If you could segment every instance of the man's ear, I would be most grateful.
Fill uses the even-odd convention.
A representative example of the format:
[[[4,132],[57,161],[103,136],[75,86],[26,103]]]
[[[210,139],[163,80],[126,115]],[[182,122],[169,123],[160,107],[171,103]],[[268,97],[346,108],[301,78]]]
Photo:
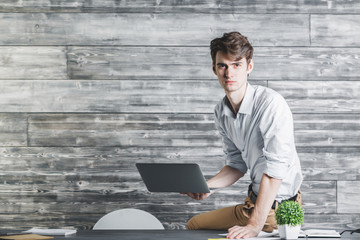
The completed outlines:
[[[254,65],[254,63],[252,59],[251,59],[247,66],[247,74],[250,74],[252,72]]]
[[[214,74],[217,75],[214,61],[212,64],[212,69]]]

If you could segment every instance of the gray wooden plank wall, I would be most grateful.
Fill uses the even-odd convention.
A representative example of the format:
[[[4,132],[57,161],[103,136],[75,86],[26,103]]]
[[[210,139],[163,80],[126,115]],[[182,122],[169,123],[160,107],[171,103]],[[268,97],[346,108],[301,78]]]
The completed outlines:
[[[0,227],[20,230],[32,227],[72,227],[89,230],[103,214],[120,208],[133,207],[151,212],[169,229],[184,228],[187,220],[196,213],[240,203],[246,194],[249,177],[199,203],[178,194],[156,194],[147,192],[134,166],[136,162],[198,162],[208,178],[224,165],[221,142],[213,123],[213,107],[224,94],[212,73],[208,46],[211,39],[228,31],[237,30],[248,36],[255,48],[254,58],[255,68],[250,78],[251,83],[270,87],[280,92],[287,100],[294,114],[296,142],[305,178],[302,187],[306,215],[304,227],[343,228],[360,227],[360,200],[360,63],[360,3],[356,1],[319,0],[311,1],[242,1],[160,1],[115,1],[55,0],[17,1],[3,0],[0,6]]]

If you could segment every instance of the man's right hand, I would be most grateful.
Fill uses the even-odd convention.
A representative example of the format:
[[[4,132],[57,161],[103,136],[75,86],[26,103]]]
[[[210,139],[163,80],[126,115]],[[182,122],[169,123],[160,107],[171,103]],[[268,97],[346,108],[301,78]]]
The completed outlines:
[[[183,194],[188,195],[190,197],[196,200],[201,200],[205,199],[211,195],[213,193],[180,193]]]
[[[185,194],[192,198],[196,200],[201,200],[205,199],[215,192],[223,188],[231,185],[244,176],[245,173],[244,173],[237,169],[233,168],[229,166],[225,166],[218,174],[209,180],[207,182],[209,189],[216,189],[214,190],[213,190],[209,193],[182,193],[180,194]]]

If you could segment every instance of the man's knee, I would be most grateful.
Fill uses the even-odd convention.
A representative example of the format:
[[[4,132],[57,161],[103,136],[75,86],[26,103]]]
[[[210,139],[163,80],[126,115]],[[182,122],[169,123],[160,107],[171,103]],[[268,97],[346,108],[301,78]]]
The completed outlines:
[[[199,225],[197,223],[195,218],[197,217],[195,216],[193,217],[188,221],[186,226],[188,230],[197,230],[199,229]]]

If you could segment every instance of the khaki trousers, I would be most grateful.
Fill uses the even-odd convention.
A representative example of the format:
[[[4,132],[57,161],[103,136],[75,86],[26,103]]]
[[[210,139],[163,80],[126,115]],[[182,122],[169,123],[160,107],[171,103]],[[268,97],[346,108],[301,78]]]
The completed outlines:
[[[246,226],[251,216],[254,205],[250,198],[251,191],[248,196],[245,200],[245,203],[230,207],[223,208],[200,214],[193,217],[188,221],[187,225],[187,229],[192,230],[206,229],[221,230],[226,230],[236,225],[241,226]],[[275,209],[271,209],[268,215],[262,230],[266,232],[271,232],[275,229],[277,229],[277,225],[275,217]],[[298,195],[296,201],[302,205],[301,195],[301,191],[299,189]]]

